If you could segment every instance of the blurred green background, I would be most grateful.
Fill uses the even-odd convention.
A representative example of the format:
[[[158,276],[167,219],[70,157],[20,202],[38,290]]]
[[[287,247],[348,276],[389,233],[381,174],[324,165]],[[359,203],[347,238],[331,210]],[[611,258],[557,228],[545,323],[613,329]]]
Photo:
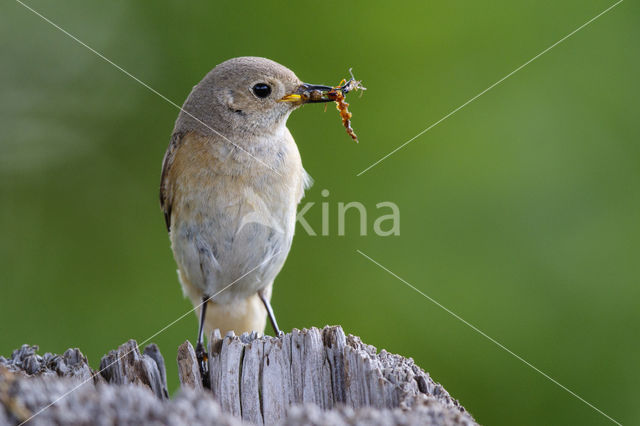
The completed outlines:
[[[330,203],[331,235],[311,237],[299,228],[290,257],[276,282],[273,303],[283,329],[340,324],[372,345],[414,358],[483,424],[608,424],[608,420],[358,254],[358,248],[622,423],[639,423],[640,339],[640,154],[638,116],[640,61],[640,7],[631,0],[623,3],[362,176],[356,174],[612,4],[607,1],[457,1],[390,3],[371,2],[306,4],[243,2],[57,2],[30,0],[28,4],[180,105],[191,89],[213,66],[233,56],[266,56],[292,68],[304,82],[336,84],[352,68],[369,89],[362,98],[350,96],[353,124],[362,142],[356,146],[345,133],[335,109],[311,105],[293,114],[288,123],[315,183],[304,200],[317,202],[306,217],[319,232],[321,220],[320,202]],[[42,352],[79,346],[96,368],[101,355],[130,338],[143,341],[192,307],[182,296],[158,203],[159,170],[178,110],[13,1],[0,4],[0,228],[0,353],[5,356],[23,343],[39,344]],[[175,347],[196,335],[196,316],[191,314],[153,339],[165,354],[172,392],[177,388]],[[394,201],[401,209],[401,236],[377,237],[371,231],[380,201]],[[356,214],[349,218],[345,236],[337,236],[337,202],[360,201],[369,209],[369,236],[360,236]]]

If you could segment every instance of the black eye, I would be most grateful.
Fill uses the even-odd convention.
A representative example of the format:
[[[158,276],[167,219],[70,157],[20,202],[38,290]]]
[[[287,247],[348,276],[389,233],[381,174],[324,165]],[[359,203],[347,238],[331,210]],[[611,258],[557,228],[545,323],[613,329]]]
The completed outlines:
[[[270,95],[272,89],[271,88],[268,84],[264,83],[258,83],[253,86],[252,90],[255,95],[260,98],[265,98]]]

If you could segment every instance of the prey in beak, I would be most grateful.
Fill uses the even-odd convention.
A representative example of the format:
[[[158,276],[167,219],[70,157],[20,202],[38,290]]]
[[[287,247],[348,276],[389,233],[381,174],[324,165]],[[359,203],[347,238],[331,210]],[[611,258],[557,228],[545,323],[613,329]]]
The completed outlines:
[[[358,138],[351,127],[351,119],[352,115],[348,110],[349,105],[345,100],[345,95],[353,90],[367,90],[362,86],[360,81],[356,81],[353,76],[349,81],[342,80],[344,84],[333,87],[321,85],[313,85],[305,83],[301,84],[294,92],[286,95],[279,100],[279,102],[290,102],[299,105],[307,103],[335,102],[345,128],[347,132],[354,141],[358,142]]]
[[[282,97],[279,101],[282,102],[289,102],[301,104],[306,103],[315,103],[330,102],[338,100],[340,97],[340,93],[343,96],[356,87],[358,82],[356,82],[353,78],[341,86],[331,87],[333,86],[319,85],[314,85],[306,83],[301,84],[295,91]]]
[[[323,85],[315,85],[303,83],[293,92],[284,96],[284,97],[279,100],[282,102],[289,102],[298,104],[309,103],[331,102],[332,100],[329,94],[336,90],[332,87]]]

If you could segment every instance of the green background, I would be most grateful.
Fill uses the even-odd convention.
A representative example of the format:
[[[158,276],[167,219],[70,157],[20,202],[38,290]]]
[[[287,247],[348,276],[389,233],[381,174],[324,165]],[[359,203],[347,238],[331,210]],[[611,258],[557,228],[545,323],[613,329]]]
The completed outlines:
[[[304,200],[317,202],[306,217],[319,233],[322,201],[329,202],[331,236],[307,236],[300,227],[286,265],[276,281],[273,303],[283,329],[338,324],[377,347],[414,358],[483,424],[609,424],[608,420],[357,253],[358,248],[623,424],[640,423],[640,285],[640,132],[638,128],[640,8],[631,0],[623,3],[360,177],[356,174],[614,3],[606,1],[454,1],[399,3],[297,3],[140,1],[99,3],[32,1],[28,4],[178,104],[211,67],[233,56],[262,55],[292,68],[304,82],[335,84],[352,68],[369,89],[362,98],[350,96],[353,124],[362,141],[356,145],[346,134],[333,107],[307,106],[293,114],[288,124],[299,145],[305,167],[316,181]],[[178,110],[15,2],[8,0],[0,4],[0,353],[6,355],[23,343],[39,344],[42,352],[80,347],[96,368],[101,355],[130,338],[143,341],[192,307],[180,290],[158,200],[160,166]],[[177,389],[175,347],[196,335],[196,315],[189,315],[152,339],[165,354],[172,391]],[[401,236],[380,238],[371,232],[378,202],[395,201],[401,209]],[[350,215],[345,236],[337,236],[337,202],[361,201],[367,208],[369,236],[360,236],[357,217]]]

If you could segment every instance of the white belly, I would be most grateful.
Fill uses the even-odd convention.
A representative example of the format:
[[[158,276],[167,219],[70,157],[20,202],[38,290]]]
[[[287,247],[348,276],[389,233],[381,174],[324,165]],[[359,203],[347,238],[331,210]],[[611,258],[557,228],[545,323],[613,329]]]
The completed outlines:
[[[212,300],[222,303],[238,298],[246,298],[271,283],[281,268],[290,249],[294,231],[296,205],[293,199],[281,199],[278,206],[264,204],[267,208],[271,207],[267,212],[254,209],[255,194],[237,198],[232,204],[222,205],[225,200],[208,199],[220,206],[210,209],[205,206],[196,207],[194,218],[185,220],[177,219],[171,233],[172,244],[176,259],[184,277],[193,285],[209,296],[217,294]],[[264,198],[258,196],[257,201],[261,202]]]
[[[261,170],[254,176],[232,176],[220,174],[219,170],[203,168],[184,171],[185,178],[173,205],[171,240],[175,258],[180,270],[184,290],[193,298],[195,290],[201,292],[201,296],[213,296],[213,301],[223,304],[250,297],[273,282],[282,267],[290,249],[295,227],[296,210],[301,194],[304,174],[297,150],[291,139],[294,152],[287,156],[290,164],[278,174],[267,170]]]

